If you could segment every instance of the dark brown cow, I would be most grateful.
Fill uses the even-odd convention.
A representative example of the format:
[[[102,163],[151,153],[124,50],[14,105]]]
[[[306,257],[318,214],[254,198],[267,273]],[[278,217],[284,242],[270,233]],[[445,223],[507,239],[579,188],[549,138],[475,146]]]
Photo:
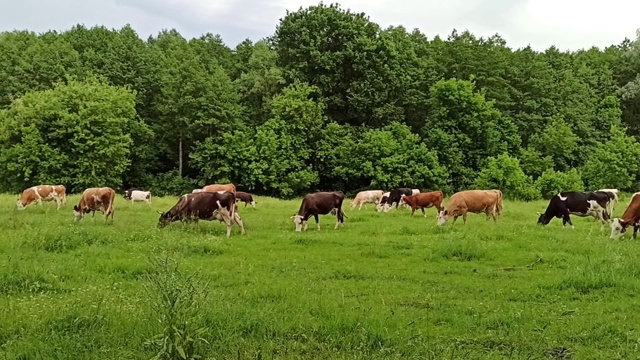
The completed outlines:
[[[228,183],[230,184],[214,184],[208,185],[203,187],[202,190],[206,192],[212,192],[227,191],[233,193],[235,196],[236,192],[236,187],[234,184]]]
[[[632,196],[626,209],[620,218],[613,219],[610,225],[611,227],[611,232],[610,239],[616,239],[621,237],[625,234],[628,227],[633,225],[633,238],[635,239],[640,226],[640,192],[635,192]]]
[[[426,218],[425,208],[435,206],[438,212],[438,213],[443,209],[442,204],[443,199],[444,195],[442,191],[434,191],[432,192],[423,193],[419,193],[412,195],[402,195],[401,199],[412,209],[411,216],[414,216],[415,210],[420,209]]]
[[[245,207],[249,204],[253,206],[255,209],[256,203],[253,198],[252,194],[244,192],[238,191],[236,191],[236,202],[241,201],[245,203]]]
[[[116,195],[115,190],[109,187],[102,187],[100,188],[87,188],[82,194],[78,205],[74,205],[73,212],[76,221],[83,219],[85,213],[92,212],[92,219],[95,215],[95,211],[98,210],[102,211],[105,215],[105,224],[110,216],[113,222],[114,208],[114,202]]]
[[[160,216],[158,224],[158,228],[163,228],[172,222],[178,221],[189,222],[196,222],[200,219],[209,221],[218,220],[225,223],[227,227],[227,238],[231,235],[232,226],[234,222],[240,227],[242,235],[245,233],[243,222],[236,210],[235,195],[230,192],[205,192],[193,193],[182,195],[178,201],[171,209],[166,212],[159,212]]]
[[[303,199],[298,214],[291,217],[296,225],[295,231],[302,231],[303,224],[304,222],[304,230],[306,230],[308,226],[308,219],[313,216],[317,225],[317,229],[320,230],[319,220],[318,215],[325,215],[334,212],[336,215],[337,220],[334,229],[338,228],[339,224],[344,223],[344,219],[345,215],[341,208],[344,200],[344,193],[340,191],[334,192],[319,192],[307,194]]]

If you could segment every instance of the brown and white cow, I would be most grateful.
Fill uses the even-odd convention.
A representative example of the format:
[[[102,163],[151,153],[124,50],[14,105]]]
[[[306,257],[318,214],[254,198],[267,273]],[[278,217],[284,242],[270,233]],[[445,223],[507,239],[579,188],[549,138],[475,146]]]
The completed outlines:
[[[245,208],[248,204],[255,208],[256,204],[256,201],[254,201],[252,194],[246,192],[236,191],[236,203],[241,201],[245,203]]]
[[[166,212],[159,212],[160,216],[158,223],[158,228],[163,228],[172,222],[178,221],[187,222],[196,222],[199,220],[205,220],[209,221],[218,220],[225,223],[227,227],[226,236],[230,237],[233,224],[236,223],[240,228],[243,235],[245,232],[243,222],[236,210],[236,199],[234,194],[230,192],[205,192],[193,193],[182,195],[176,204]]]
[[[466,190],[455,193],[451,196],[445,210],[439,212],[437,224],[442,225],[448,221],[449,217],[454,216],[453,224],[459,216],[463,216],[463,221],[466,225],[467,213],[485,213],[488,221],[491,217],[495,222],[502,209],[502,192],[498,190]]]
[[[424,209],[434,206],[437,210],[438,214],[443,208],[442,203],[444,197],[444,193],[441,191],[431,191],[433,192],[421,193],[417,193],[413,195],[402,195],[401,199],[412,209],[411,216],[414,216],[415,210],[420,209],[425,217],[426,219],[426,214]]]
[[[632,195],[629,203],[626,209],[620,218],[614,218],[611,223],[611,230],[610,239],[616,239],[621,237],[625,234],[628,227],[633,225],[633,238],[636,239],[638,230],[640,227],[640,192],[637,192]]]
[[[368,190],[366,191],[362,191],[356,194],[355,198],[351,202],[350,207],[353,208],[358,205],[360,210],[364,204],[370,203],[377,204],[382,197],[384,192],[381,190]]]
[[[42,201],[55,201],[57,205],[57,209],[60,209],[61,204],[66,204],[66,188],[62,185],[37,185],[23,190],[21,196],[16,203],[17,208],[21,210],[26,208],[30,204],[36,202],[41,206],[43,205]]]
[[[105,214],[105,224],[110,216],[113,222],[114,208],[114,202],[116,195],[115,190],[109,187],[101,187],[99,188],[86,188],[82,194],[78,205],[74,205],[73,212],[76,221],[83,219],[85,213],[92,212],[92,219],[95,215],[95,211],[99,210]]]
[[[227,191],[233,193],[235,196],[236,192],[236,187],[233,183],[229,183],[227,184],[214,184],[208,185],[203,187],[202,190],[206,192],[210,192]]]
[[[295,231],[299,232],[303,230],[303,223],[304,225],[304,230],[307,230],[309,217],[313,216],[317,225],[317,229],[320,230],[319,220],[318,215],[324,215],[334,212],[337,219],[334,229],[338,228],[339,224],[343,224],[345,215],[342,209],[342,204],[344,200],[344,193],[340,191],[336,191],[334,192],[318,192],[307,194],[303,199],[297,215],[293,215],[292,218],[295,224]]]

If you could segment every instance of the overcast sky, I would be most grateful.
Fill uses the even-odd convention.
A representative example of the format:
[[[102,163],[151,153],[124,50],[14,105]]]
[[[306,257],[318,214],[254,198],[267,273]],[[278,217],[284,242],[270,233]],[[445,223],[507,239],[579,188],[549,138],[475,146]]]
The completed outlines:
[[[593,46],[604,47],[622,42],[625,37],[635,40],[635,30],[640,27],[640,1],[634,0],[400,0],[343,0],[338,2],[345,9],[366,13],[375,22],[384,27],[391,25],[403,25],[409,30],[418,28],[431,39],[438,34],[445,38],[454,28],[461,32],[466,29],[479,36],[489,36],[498,32],[513,49],[530,45],[537,50],[543,50],[554,44],[562,50],[575,50]],[[306,6],[318,4],[318,0],[85,0],[0,0],[0,31],[26,29],[37,32],[43,32],[50,29],[65,30],[80,22],[87,26],[104,25],[110,28],[119,28],[128,23],[145,39],[161,30],[174,28],[187,38],[197,37],[208,32],[220,35],[231,48],[246,38],[256,41],[273,34],[279,19],[286,15],[286,10],[294,11]]]

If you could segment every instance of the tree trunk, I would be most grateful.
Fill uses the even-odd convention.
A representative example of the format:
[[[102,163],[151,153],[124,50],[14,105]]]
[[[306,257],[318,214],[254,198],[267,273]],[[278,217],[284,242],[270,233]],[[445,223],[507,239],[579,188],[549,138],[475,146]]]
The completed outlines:
[[[183,151],[182,147],[183,143],[182,137],[180,137],[179,142],[179,177],[182,177],[183,171]]]

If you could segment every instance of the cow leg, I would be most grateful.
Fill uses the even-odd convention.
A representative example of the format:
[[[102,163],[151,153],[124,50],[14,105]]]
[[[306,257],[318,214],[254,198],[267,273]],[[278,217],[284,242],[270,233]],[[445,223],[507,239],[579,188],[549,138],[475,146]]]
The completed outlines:
[[[640,226],[640,224],[637,223],[633,225],[634,227],[633,235],[633,239],[636,239],[638,230],[639,230]]]
[[[568,211],[568,209],[563,216],[563,227],[568,223],[571,227],[572,229],[576,229],[575,228],[571,221],[570,215]]]
[[[320,230],[320,227],[318,214],[315,214],[313,215],[317,226],[317,230]]]
[[[467,218],[467,214],[469,213],[465,212],[462,215],[463,220],[463,224],[466,224]]]
[[[241,230],[241,234],[245,234],[245,231],[242,219],[241,218],[238,213],[234,213],[234,219],[235,223],[239,226]]]
[[[62,202],[59,198],[56,198],[57,210],[59,210]]]
[[[452,222],[452,225],[455,224],[456,221],[459,215],[454,215]]]

